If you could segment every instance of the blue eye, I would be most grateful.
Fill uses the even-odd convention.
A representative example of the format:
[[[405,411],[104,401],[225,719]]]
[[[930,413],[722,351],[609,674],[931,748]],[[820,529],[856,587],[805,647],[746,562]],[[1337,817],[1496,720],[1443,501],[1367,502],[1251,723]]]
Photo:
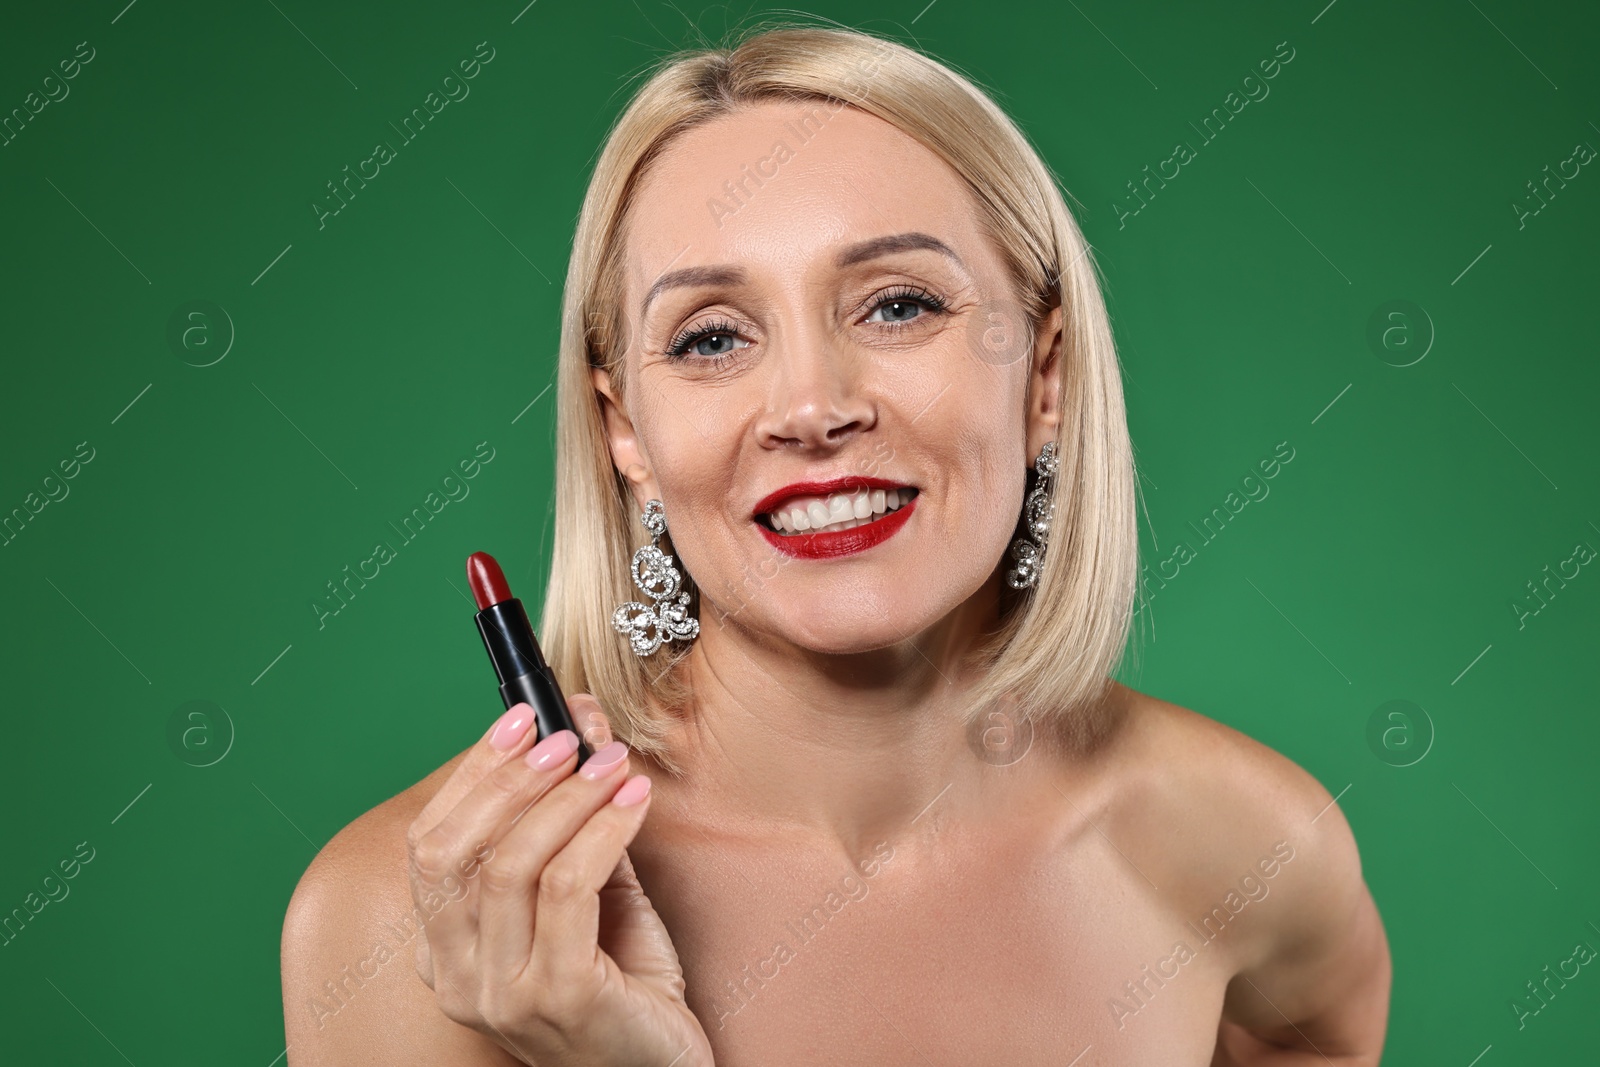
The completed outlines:
[[[939,296],[917,287],[902,287],[884,294],[876,301],[866,320],[893,326],[908,324],[923,316],[923,311],[935,314],[942,313],[947,306],[947,302]],[[893,316],[880,319],[873,318],[881,311],[893,311]],[[915,312],[908,316],[905,312]]]
[[[914,301],[889,301],[884,304],[879,304],[876,311],[867,316],[867,322],[908,322],[922,313],[922,305]],[[882,319],[877,317],[883,315]]]
[[[732,358],[730,353],[739,347],[748,347],[749,341],[740,346],[737,327],[725,321],[717,321],[682,332],[672,341],[667,350],[667,356],[676,359],[687,358],[692,355],[716,366]]]
[[[732,350],[736,339],[731,333],[710,333],[703,335],[689,347],[693,350],[694,354],[704,356],[716,356]],[[706,351],[705,346],[710,343],[717,351]]]

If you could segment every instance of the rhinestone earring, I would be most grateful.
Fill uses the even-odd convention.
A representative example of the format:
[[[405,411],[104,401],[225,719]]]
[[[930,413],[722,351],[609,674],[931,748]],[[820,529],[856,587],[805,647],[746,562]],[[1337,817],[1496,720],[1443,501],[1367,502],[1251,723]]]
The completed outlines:
[[[647,503],[640,521],[652,535],[651,543],[638,549],[634,555],[631,568],[634,584],[656,604],[650,605],[632,601],[619,605],[614,612],[611,623],[616,631],[629,638],[632,649],[638,657],[652,654],[667,640],[693,641],[700,629],[698,620],[688,617],[689,592],[681,592],[682,576],[675,566],[673,557],[660,552],[659,542],[666,529],[663,502],[654,498]]]
[[[1055,442],[1046,442],[1035,462],[1036,485],[1027,498],[1023,510],[1023,523],[1025,535],[1014,540],[1010,547],[1010,554],[1017,564],[1007,575],[1008,584],[1015,589],[1032,588],[1036,583],[1042,563],[1042,554],[1047,545],[1054,507],[1050,499],[1051,477],[1059,470]]]

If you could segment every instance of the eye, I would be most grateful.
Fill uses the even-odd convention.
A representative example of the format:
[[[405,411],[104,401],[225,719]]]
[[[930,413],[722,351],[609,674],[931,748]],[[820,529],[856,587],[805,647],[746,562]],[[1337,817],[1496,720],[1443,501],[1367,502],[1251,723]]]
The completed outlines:
[[[731,353],[738,348],[748,347],[750,342],[738,337],[738,327],[723,320],[720,320],[687,329],[674,338],[668,347],[667,354],[671,359],[688,359],[691,355],[714,365],[719,365],[732,358]]]
[[[737,339],[734,335],[727,333],[715,333],[705,335],[691,347],[695,354],[709,356],[721,355],[735,348]],[[706,351],[708,343],[713,347],[716,351]]]
[[[944,299],[920,287],[903,286],[878,296],[866,320],[892,326],[900,326],[924,317],[924,313],[939,314],[945,310],[947,303]],[[885,318],[875,318],[880,311],[885,313]]]

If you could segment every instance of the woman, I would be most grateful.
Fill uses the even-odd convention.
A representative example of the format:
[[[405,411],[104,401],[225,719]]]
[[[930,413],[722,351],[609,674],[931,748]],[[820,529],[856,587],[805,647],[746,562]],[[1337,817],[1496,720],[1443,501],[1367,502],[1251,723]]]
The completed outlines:
[[[1117,360],[1089,251],[1049,172],[1003,112],[965,79],[913,50],[853,31],[778,26],[724,49],[673,57],[644,86],[607,139],[578,222],[561,333],[556,537],[541,639],[594,754],[577,774],[570,731],[535,743],[522,705],[425,780],[356,820],[323,849],[298,886],[285,923],[283,963],[289,1064],[1098,1064],[1377,1064],[1385,1031],[1390,969],[1386,939],[1345,820],[1325,789],[1288,759],[1216,722],[1114,683],[1137,591],[1134,477]],[[649,539],[671,554],[643,573],[636,589],[628,560]]]

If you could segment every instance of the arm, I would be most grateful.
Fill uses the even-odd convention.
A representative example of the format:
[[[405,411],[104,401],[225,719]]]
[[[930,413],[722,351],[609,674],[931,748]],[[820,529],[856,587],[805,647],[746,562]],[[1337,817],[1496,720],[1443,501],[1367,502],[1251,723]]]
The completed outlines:
[[[1260,950],[1246,961],[1227,986],[1213,1067],[1293,1067],[1332,1064],[1342,1067],[1377,1067],[1385,1038],[1391,980],[1391,960],[1382,921],[1361,872],[1360,856],[1347,822],[1330,795],[1308,774],[1299,770],[1294,807],[1302,813],[1284,833],[1295,843],[1296,855],[1275,892],[1279,908],[1262,912],[1271,921]]]
[[[470,750],[406,793],[355,821],[319,854],[294,894],[284,926],[282,955],[289,1067],[403,1067],[505,1067],[532,1062],[544,1067],[709,1067],[714,1060],[703,1027],[685,1004],[683,970],[669,936],[641,887],[626,854],[650,807],[648,777],[628,775],[628,750],[620,741],[601,747],[578,771],[578,737],[565,729],[536,744],[532,709],[520,704],[496,722]],[[593,695],[575,694],[568,700],[576,719],[610,730]],[[594,708],[582,716],[575,702]]]
[[[476,1032],[449,1019],[440,1010],[433,992],[419,979],[416,967],[417,922],[406,880],[404,830],[407,819],[403,794],[359,818],[325,846],[300,880],[286,913],[282,937],[282,971],[287,1067],[349,1067],[372,1064],[442,1067],[512,1067],[519,1062]]]

